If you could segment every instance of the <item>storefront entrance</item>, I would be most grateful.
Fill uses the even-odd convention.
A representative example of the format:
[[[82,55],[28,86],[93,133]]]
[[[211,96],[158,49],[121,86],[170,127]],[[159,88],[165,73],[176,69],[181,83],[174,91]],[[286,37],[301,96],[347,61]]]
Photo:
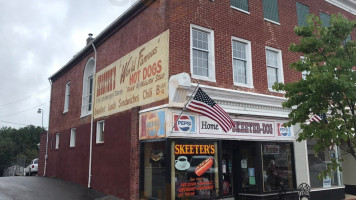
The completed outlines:
[[[222,176],[223,196],[227,199],[244,199],[254,197],[269,196],[276,196],[282,187],[291,189],[295,188],[294,161],[292,154],[292,144],[288,143],[263,142],[241,141],[222,141],[222,149],[221,168]]]

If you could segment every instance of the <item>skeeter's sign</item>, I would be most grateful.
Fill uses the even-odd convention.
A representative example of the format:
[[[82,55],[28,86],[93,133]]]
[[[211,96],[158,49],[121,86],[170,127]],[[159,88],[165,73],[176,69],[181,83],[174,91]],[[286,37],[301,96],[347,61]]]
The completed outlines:
[[[214,154],[215,152],[215,146],[213,145],[194,145],[179,144],[175,145],[175,155],[179,155],[194,154],[199,155],[210,154]]]

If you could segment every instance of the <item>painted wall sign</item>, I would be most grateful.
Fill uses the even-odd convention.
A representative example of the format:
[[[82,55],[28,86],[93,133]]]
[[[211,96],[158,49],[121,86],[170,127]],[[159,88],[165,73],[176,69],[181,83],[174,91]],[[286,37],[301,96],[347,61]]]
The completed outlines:
[[[173,123],[177,123],[176,124],[173,130],[176,132],[192,133],[196,133],[196,116],[188,115],[182,115],[178,121],[179,114],[174,114],[173,117]]]
[[[169,46],[169,32],[168,30],[116,61],[100,71],[96,75],[96,79],[94,101],[94,118],[106,116],[129,109],[135,106],[143,105],[163,99],[168,98],[168,62],[169,58],[168,54]]]
[[[145,113],[140,116],[140,139],[151,139],[162,138],[166,136],[165,131],[166,124],[165,123],[165,112],[166,111],[162,110],[160,111],[156,111]]]

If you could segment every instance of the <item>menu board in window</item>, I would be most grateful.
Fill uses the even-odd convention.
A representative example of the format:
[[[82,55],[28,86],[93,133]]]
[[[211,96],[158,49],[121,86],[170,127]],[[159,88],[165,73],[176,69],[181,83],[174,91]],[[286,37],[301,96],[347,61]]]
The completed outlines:
[[[176,199],[205,199],[216,198],[218,195],[218,171],[217,148],[217,143],[192,143],[174,143],[174,152],[172,170],[172,177],[175,181],[174,190]]]

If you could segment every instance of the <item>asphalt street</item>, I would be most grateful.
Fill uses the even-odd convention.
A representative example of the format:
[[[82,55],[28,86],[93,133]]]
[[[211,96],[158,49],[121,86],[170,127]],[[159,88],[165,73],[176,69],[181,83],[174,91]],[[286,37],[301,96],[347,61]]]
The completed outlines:
[[[118,200],[118,198],[106,195],[85,187],[81,185],[60,179],[53,178],[30,176],[32,177],[0,177],[0,200],[62,200]]]

